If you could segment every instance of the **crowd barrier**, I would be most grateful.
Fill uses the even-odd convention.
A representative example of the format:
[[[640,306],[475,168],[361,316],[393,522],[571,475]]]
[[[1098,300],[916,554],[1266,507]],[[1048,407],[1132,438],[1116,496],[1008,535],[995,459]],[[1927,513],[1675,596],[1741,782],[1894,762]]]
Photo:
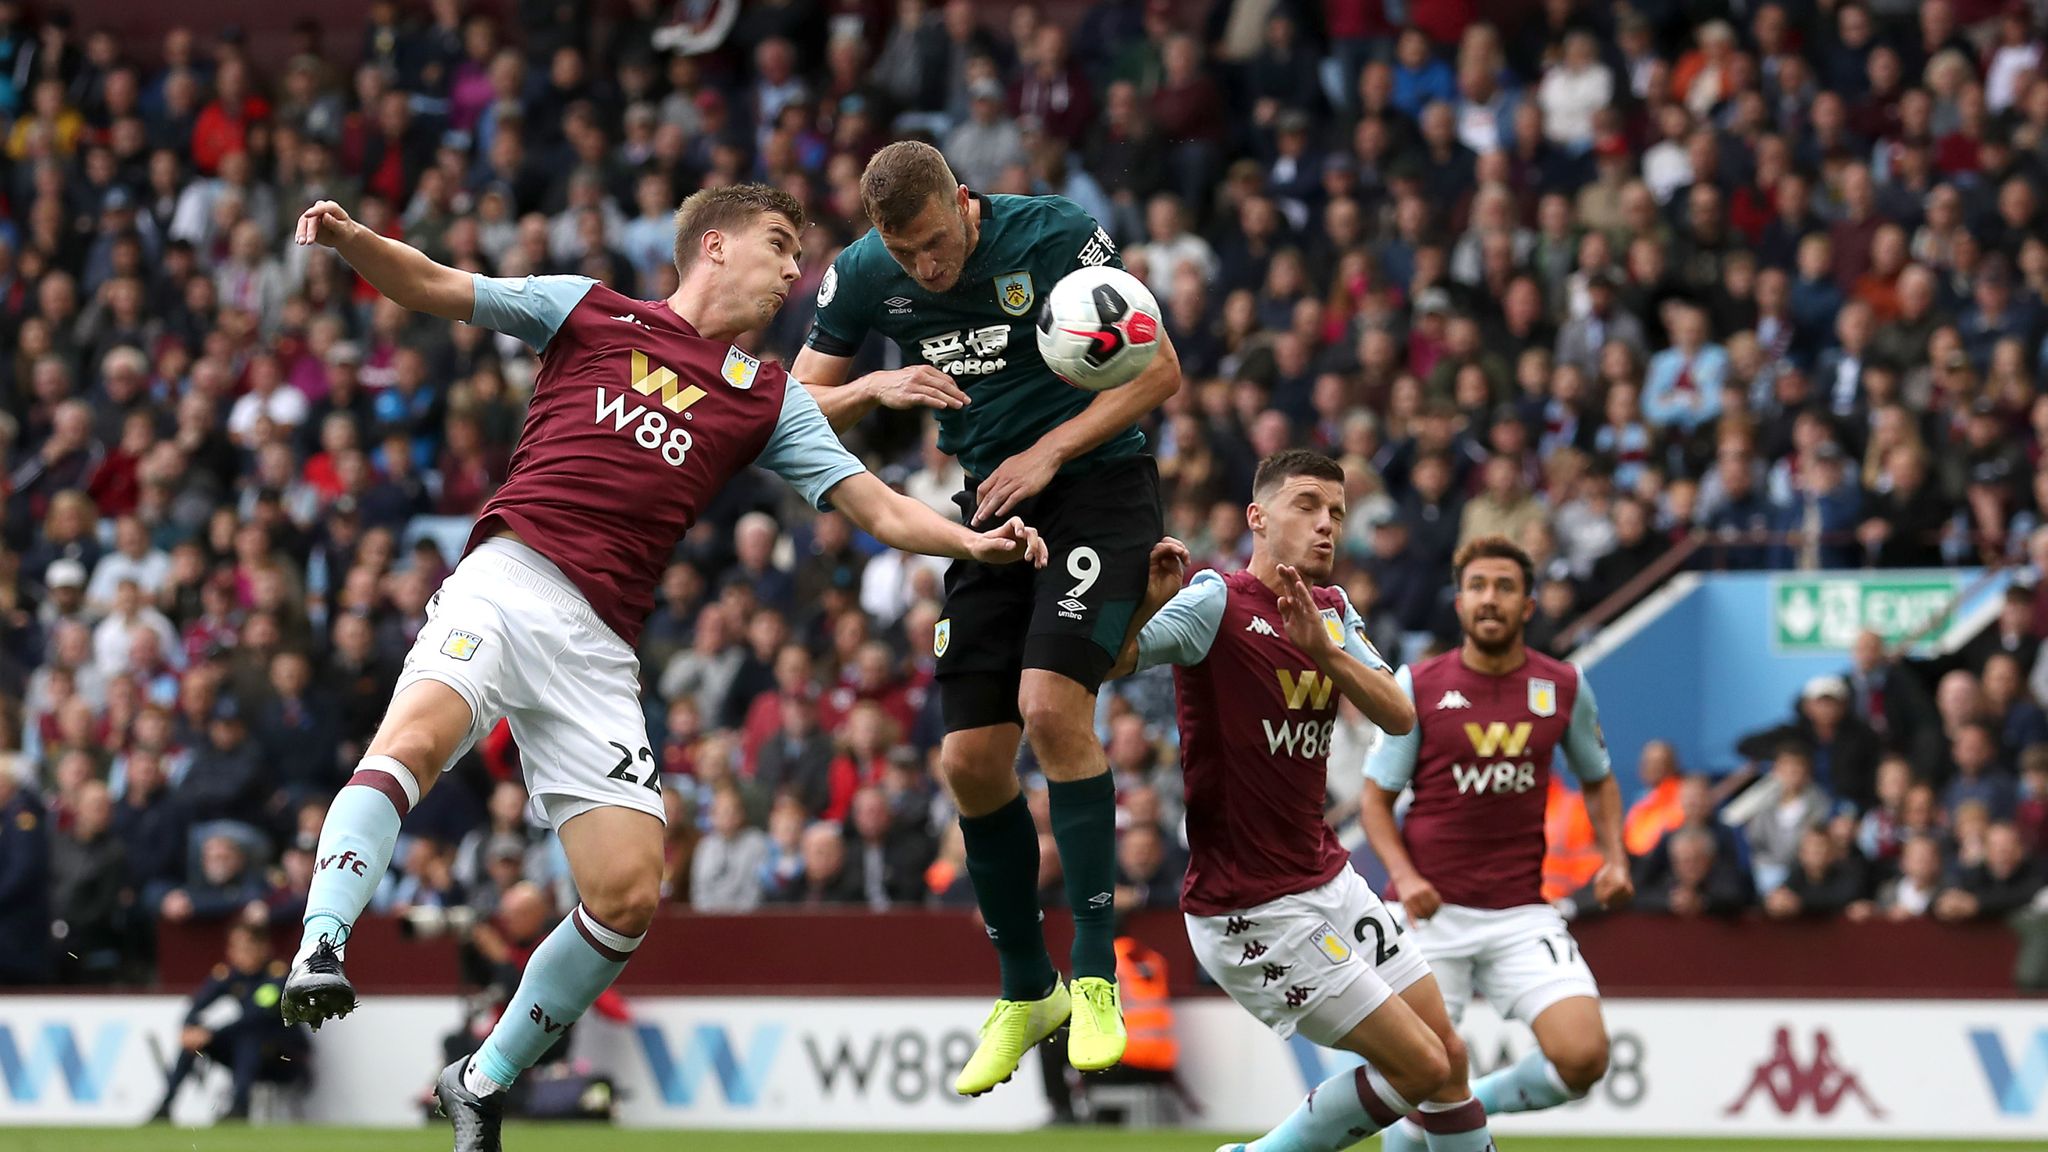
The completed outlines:
[[[1695,920],[1621,915],[1576,921],[1571,928],[1603,986],[1612,994],[1640,997],[1840,997],[1940,998],[2012,995],[2017,939],[2004,925],[1901,922]],[[780,994],[799,988],[818,994],[981,995],[994,986],[997,966],[984,932],[969,912],[839,910],[711,916],[672,911],[661,916],[620,982],[625,989],[703,994]],[[457,943],[450,937],[408,938],[393,919],[371,917],[355,926],[349,951],[349,972],[360,987],[375,993],[455,991]],[[221,925],[163,925],[159,942],[161,984],[170,990],[196,987],[224,954]],[[1127,917],[1126,930],[1165,956],[1175,995],[1217,994],[1201,978],[1178,913],[1152,910]],[[1049,912],[1045,927],[1054,956],[1065,956],[1072,929],[1065,913]],[[288,952],[296,938],[284,932],[277,943]]]

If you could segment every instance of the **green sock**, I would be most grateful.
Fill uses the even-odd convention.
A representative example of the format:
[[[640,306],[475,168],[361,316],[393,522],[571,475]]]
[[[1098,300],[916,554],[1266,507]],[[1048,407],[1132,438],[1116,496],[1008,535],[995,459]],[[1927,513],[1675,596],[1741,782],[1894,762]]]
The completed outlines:
[[[1112,776],[1106,772],[1086,779],[1048,784],[1051,829],[1060,854],[1066,892],[1074,919],[1075,935],[1071,956],[1072,976],[1115,979],[1115,790]]]
[[[1057,979],[1045,944],[1037,892],[1039,860],[1038,833],[1025,798],[1021,795],[987,816],[960,818],[968,869],[988,934],[997,949],[1004,1000],[1036,1000],[1048,994]]]

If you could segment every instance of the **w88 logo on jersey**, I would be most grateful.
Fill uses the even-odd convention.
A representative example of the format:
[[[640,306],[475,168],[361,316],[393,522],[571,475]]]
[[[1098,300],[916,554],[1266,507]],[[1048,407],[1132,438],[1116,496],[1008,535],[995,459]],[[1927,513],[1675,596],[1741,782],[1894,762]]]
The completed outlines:
[[[602,427],[608,424],[614,432],[630,436],[640,447],[659,454],[668,465],[679,467],[686,461],[688,452],[694,447],[693,438],[681,420],[652,405],[630,406],[625,393],[612,393],[599,386],[594,422]]]

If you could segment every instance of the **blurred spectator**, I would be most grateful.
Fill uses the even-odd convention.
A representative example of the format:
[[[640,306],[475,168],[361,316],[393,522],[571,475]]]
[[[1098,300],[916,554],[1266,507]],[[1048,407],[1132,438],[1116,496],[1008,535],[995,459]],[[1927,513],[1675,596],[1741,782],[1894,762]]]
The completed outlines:
[[[1871,915],[1893,920],[1909,919],[1930,915],[1936,898],[1943,885],[1944,866],[1939,845],[1932,836],[1921,834],[1905,839],[1900,853],[1898,877],[1880,887]],[[1858,917],[1866,914],[1852,908],[1850,915]]]
[[[1766,792],[1755,815],[1744,823],[1743,828],[1757,891],[1767,893],[1781,886],[1794,866],[1802,839],[1806,831],[1821,828],[1828,816],[1831,802],[1827,793],[1813,780],[1813,754],[1806,746],[1788,741],[1775,752],[1768,777],[1756,787]]]
[[[175,922],[191,920],[219,920],[235,915],[250,903],[262,899],[264,892],[260,871],[250,863],[248,850],[237,834],[224,831],[204,832],[199,847],[197,872],[190,883],[165,893],[157,909],[163,919]]]
[[[862,903],[866,898],[858,875],[847,868],[847,848],[838,825],[821,820],[803,829],[800,842],[801,874],[793,885],[771,897],[777,902],[809,905]]]
[[[866,903],[872,910],[884,910],[893,905],[922,903],[926,870],[937,850],[924,825],[924,813],[914,811],[900,816],[893,812],[884,791],[875,787],[862,787],[851,799],[851,824],[855,838],[846,846],[850,859],[849,868]]]
[[[1712,835],[1698,828],[1682,828],[1670,834],[1667,851],[1670,863],[1668,875],[1654,886],[1639,891],[1635,901],[1643,911],[1683,917],[1732,915],[1745,909],[1752,899],[1751,890],[1739,863],[1722,858]]]
[[[1646,743],[1638,759],[1637,774],[1644,791],[1630,807],[1624,823],[1624,844],[1631,857],[1641,857],[1649,853],[1667,833],[1682,825],[1685,816],[1679,798],[1682,787],[1675,750],[1667,741],[1654,740]]]
[[[1813,826],[1805,829],[1800,835],[1795,859],[1784,884],[1769,891],[1764,900],[1765,913],[1774,918],[1833,916],[1844,912],[1864,897],[1867,880],[1861,860],[1851,851],[1839,851],[1825,829]]]
[[[82,788],[68,829],[57,834],[50,844],[51,908],[55,936],[63,948],[65,973],[71,980],[104,981],[119,974],[129,951],[128,916],[136,895],[128,886],[129,872],[124,845],[114,828],[112,796],[104,783],[89,781]]]
[[[1876,769],[1882,746],[1875,733],[1849,710],[1850,688],[1840,676],[1823,676],[1811,678],[1802,688],[1793,722],[1741,739],[1735,750],[1754,761],[1773,757],[1787,741],[1798,741],[1809,750],[1813,779],[1827,794],[1863,809],[1875,800]]]
[[[691,870],[689,905],[701,912],[745,912],[754,908],[763,900],[761,873],[768,860],[769,837],[759,829],[747,827],[744,803],[736,789],[728,787],[713,793],[710,808],[710,831],[697,843]]]
[[[1946,920],[1980,919],[1997,920],[2029,905],[2046,882],[2038,862],[2028,858],[2018,829],[2009,822],[1993,822],[1986,832],[1984,860],[1960,870],[1954,886],[1938,894],[1933,905],[1933,915]]]

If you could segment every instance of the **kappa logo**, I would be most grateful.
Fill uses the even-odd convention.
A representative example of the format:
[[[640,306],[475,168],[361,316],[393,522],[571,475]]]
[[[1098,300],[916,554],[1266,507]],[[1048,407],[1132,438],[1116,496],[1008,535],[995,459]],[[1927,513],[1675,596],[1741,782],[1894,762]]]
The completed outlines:
[[[613,316],[609,318],[615,321],[629,323],[640,327],[644,330],[652,331],[649,325],[637,318],[637,315],[633,313],[622,314],[624,315]]]
[[[1803,1066],[1794,1051],[1790,1027],[1778,1027],[1770,1056],[1756,1067],[1744,1092],[1723,1111],[1726,1116],[1739,1116],[1757,1094],[1762,1092],[1781,1115],[1792,1115],[1804,1104],[1810,1105],[1816,1116],[1830,1116],[1845,1099],[1854,1098],[1872,1118],[1883,1119],[1885,1114],[1861,1083],[1857,1074],[1835,1061],[1830,1034],[1825,1029],[1815,1030],[1813,1059]]]
[[[721,368],[721,375],[729,385],[738,390],[748,390],[752,388],[761,365],[761,360],[735,348],[730,348]]]
[[[1468,709],[1472,707],[1471,703],[1460,691],[1454,689],[1446,691],[1434,707],[1439,710]]]
[[[440,649],[442,653],[456,660],[467,661],[472,659],[483,642],[482,637],[466,631],[452,630]]]
[[[1275,637],[1278,633],[1264,618],[1254,616],[1246,626],[1245,631],[1268,637]]]

